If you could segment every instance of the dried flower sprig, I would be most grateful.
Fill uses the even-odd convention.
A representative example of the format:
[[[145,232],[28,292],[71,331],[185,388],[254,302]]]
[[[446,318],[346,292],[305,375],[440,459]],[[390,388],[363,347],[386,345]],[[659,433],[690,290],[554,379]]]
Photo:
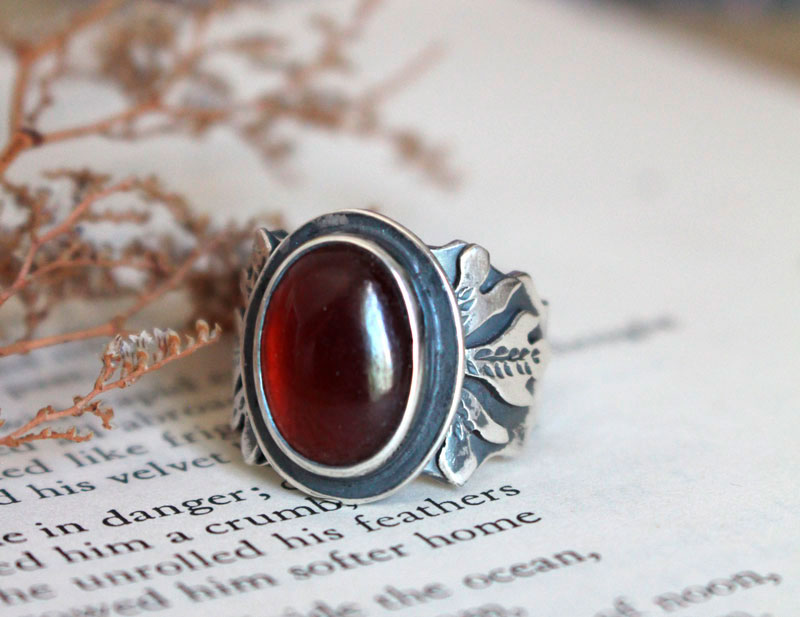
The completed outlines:
[[[17,68],[10,96],[6,144],[0,146],[0,317],[11,318],[0,322],[0,359],[66,343],[98,337],[115,337],[103,356],[103,368],[93,390],[64,409],[45,407],[20,428],[0,439],[0,446],[53,437],[83,442],[90,434],[41,426],[70,416],[95,415],[107,429],[112,410],[95,399],[103,392],[132,383],[142,375],[196,351],[219,338],[216,329],[174,353],[175,335],[132,336],[129,323],[172,291],[187,295],[193,320],[201,318],[228,327],[239,298],[238,275],[251,231],[257,224],[280,225],[278,217],[218,227],[155,177],[116,178],[92,169],[61,169],[43,172],[38,182],[16,181],[9,176],[15,162],[27,153],[47,146],[91,136],[126,142],[164,135],[199,137],[216,128],[226,129],[258,153],[271,168],[278,168],[295,146],[280,129],[292,125],[387,140],[403,160],[418,166],[429,177],[445,185],[454,179],[442,148],[430,145],[413,131],[388,126],[378,112],[385,99],[425,69],[437,56],[436,48],[428,49],[393,76],[358,93],[330,86],[331,80],[352,70],[347,48],[362,34],[379,0],[359,0],[349,19],[342,22],[316,15],[313,24],[319,43],[313,53],[298,55],[287,36],[262,29],[215,38],[209,35],[214,19],[247,3],[228,0],[182,3],[159,0],[99,0],[44,37],[26,40],[0,20],[0,41],[13,55]],[[74,125],[52,127],[46,121],[63,98],[65,81],[100,83],[114,92],[120,107]],[[228,74],[229,64],[214,63],[221,58],[244,64],[271,85],[243,97]],[[71,301],[91,302],[93,323],[79,323],[53,331],[56,315]],[[160,359],[150,353],[137,360],[150,343],[171,352]],[[280,6],[266,2],[258,10],[279,10]],[[92,48],[89,59],[74,50]]]
[[[199,288],[199,281],[210,283],[209,273],[218,269],[230,278],[237,265],[237,247],[249,234],[250,225],[230,225],[218,230],[213,230],[207,217],[194,214],[182,199],[164,190],[154,178],[129,178],[112,184],[108,177],[85,170],[76,171],[61,170],[47,174],[49,178],[66,181],[71,187],[65,217],[59,220],[53,202],[16,186],[16,203],[29,211],[29,219],[13,239],[15,249],[0,257],[0,282],[5,285],[0,294],[0,308],[14,297],[23,308],[25,332],[17,341],[0,345],[0,358],[83,339],[112,336],[125,331],[129,320],[169,292],[182,287]],[[58,304],[69,298],[92,300],[132,298],[125,309],[106,315],[96,324],[37,338],[36,331]],[[220,300],[226,306],[205,306],[198,296],[195,305],[204,307],[206,317],[229,324],[236,297],[227,292]],[[114,244],[100,242],[86,233],[84,226],[100,222],[114,223],[118,227]],[[157,207],[170,217],[167,233],[150,238],[149,246],[142,240]],[[119,194],[138,198],[137,207],[98,209],[102,201]],[[131,285],[119,274],[137,272],[136,284]],[[175,242],[176,228],[184,235],[180,247]],[[129,229],[129,240],[120,240],[126,225]],[[206,260],[203,268],[197,269],[199,260]]]
[[[91,414],[99,418],[103,428],[110,429],[113,410],[97,398],[112,390],[128,387],[145,375],[160,369],[170,363],[184,358],[217,341],[222,330],[217,324],[212,330],[205,321],[197,320],[194,336],[186,335],[182,337],[172,329],[162,330],[156,329],[151,332],[143,331],[137,335],[117,336],[109,342],[102,356],[102,367],[90,392],[85,395],[75,397],[72,406],[58,410],[51,406],[42,407],[32,419],[13,431],[0,437],[0,446],[16,447],[27,442],[46,439],[59,438],[77,442],[85,441],[93,437],[91,432],[80,434],[75,427],[60,431],[46,425],[68,418]]]
[[[18,69],[12,93],[9,139],[0,153],[0,177],[23,152],[47,145],[92,135],[127,141],[171,133],[202,135],[220,125],[231,131],[273,165],[280,163],[292,150],[293,144],[281,135],[280,128],[294,123],[316,129],[384,139],[393,146],[401,159],[419,167],[431,178],[445,185],[456,179],[446,162],[446,148],[428,144],[415,132],[382,124],[377,110],[387,97],[426,69],[438,57],[438,47],[428,48],[393,75],[357,94],[325,85],[330,78],[347,73],[352,65],[345,50],[360,36],[380,0],[361,0],[345,24],[319,14],[311,22],[321,41],[310,58],[295,54],[284,38],[268,32],[239,33],[225,40],[208,40],[208,30],[213,18],[242,4],[228,0],[203,3],[171,3],[155,0],[102,0],[84,13],[78,15],[62,30],[35,44],[5,37],[17,59]],[[123,109],[84,123],[47,131],[40,126],[41,116],[55,104],[54,86],[68,78],[97,81],[111,87],[127,101]],[[225,71],[215,68],[213,60],[232,56],[260,74],[276,78],[276,85],[248,97],[239,96]],[[82,63],[69,52],[75,38],[101,26],[95,38],[96,57],[92,63]],[[50,70],[41,70],[45,60],[51,60]]]

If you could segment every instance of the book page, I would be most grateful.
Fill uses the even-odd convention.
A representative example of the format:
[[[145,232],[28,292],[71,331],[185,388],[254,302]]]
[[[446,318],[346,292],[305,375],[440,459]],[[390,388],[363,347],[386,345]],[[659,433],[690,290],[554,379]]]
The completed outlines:
[[[217,133],[190,145],[164,140],[149,149],[91,139],[69,147],[46,147],[20,176],[70,157],[120,174],[156,171],[208,212],[246,217],[258,211],[282,209],[292,227],[328,210],[376,205],[433,246],[461,238],[487,247],[499,269],[528,271],[551,306],[552,362],[541,383],[537,423],[517,457],[488,460],[461,489],[422,476],[383,501],[357,506],[306,496],[266,467],[246,466],[229,425],[232,337],[109,397],[116,411],[113,430],[82,444],[42,442],[0,451],[0,616],[9,617],[176,615],[243,617],[634,617],[792,617],[800,607],[799,449],[800,235],[800,89],[760,70],[646,28],[628,15],[587,7],[542,2],[388,2],[357,49],[365,81],[380,75],[432,41],[444,46],[441,61],[387,103],[387,116],[449,143],[463,179],[457,191],[440,191],[396,164],[385,147],[333,136],[305,135],[291,165],[297,180],[287,185],[265,171],[246,148]],[[84,391],[97,374],[100,341],[87,341],[0,362],[0,408],[8,420]],[[12,78],[9,58],[0,65],[4,85]]]

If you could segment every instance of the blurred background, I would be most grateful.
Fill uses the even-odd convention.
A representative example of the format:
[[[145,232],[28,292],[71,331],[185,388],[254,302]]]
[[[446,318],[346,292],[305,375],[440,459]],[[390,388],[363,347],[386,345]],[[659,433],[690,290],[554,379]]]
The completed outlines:
[[[680,32],[685,32],[726,48],[733,52],[743,54],[783,69],[796,78],[800,78],[800,0],[620,0],[617,4],[626,5],[648,17],[654,25],[673,28]]]
[[[775,67],[795,79],[800,79],[800,0],[605,0],[600,3],[637,13],[653,27],[672,29],[676,34],[696,37],[736,54]],[[39,29],[65,18],[71,10],[91,4],[92,0],[1,0],[0,5],[0,22],[3,28]],[[169,0],[196,4],[209,2],[207,0]]]

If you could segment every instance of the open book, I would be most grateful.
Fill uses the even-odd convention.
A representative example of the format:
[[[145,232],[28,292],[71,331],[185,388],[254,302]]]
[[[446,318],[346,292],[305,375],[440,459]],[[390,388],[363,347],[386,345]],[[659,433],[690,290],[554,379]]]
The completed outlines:
[[[83,444],[43,442],[0,453],[0,614],[4,617],[170,615],[242,617],[478,616],[528,617],[791,617],[800,614],[800,235],[800,89],[690,43],[650,31],[630,17],[586,7],[546,3],[418,1],[387,4],[361,46],[367,74],[393,66],[410,49],[438,39],[447,49],[441,62],[388,104],[387,114],[448,140],[465,178],[458,191],[442,193],[399,171],[381,148],[323,137],[308,138],[293,164],[303,179],[293,187],[274,182],[245,151],[216,134],[194,146],[161,144],[145,161],[94,139],[73,156],[95,161],[103,147],[116,171],[169,168],[170,181],[210,210],[236,203],[242,213],[283,206],[292,226],[325,211],[375,204],[433,245],[459,238],[486,246],[498,268],[528,270],[551,307],[552,363],[541,384],[538,423],[517,458],[488,461],[462,489],[421,477],[385,501],[355,507],[306,496],[285,484],[269,468],[245,466],[229,424],[231,343],[219,344],[143,381],[114,399],[116,429]],[[1,363],[0,406],[8,417],[81,392],[96,372],[93,341]],[[63,153],[42,151],[54,163]]]

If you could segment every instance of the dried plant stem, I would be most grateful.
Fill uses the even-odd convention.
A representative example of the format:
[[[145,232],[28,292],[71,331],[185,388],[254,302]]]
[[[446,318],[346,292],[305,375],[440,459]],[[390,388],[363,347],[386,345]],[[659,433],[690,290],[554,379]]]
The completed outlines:
[[[11,355],[28,353],[28,352],[65,343],[101,337],[110,337],[125,332],[125,326],[132,317],[170,291],[175,289],[181,285],[193,267],[200,258],[211,253],[226,238],[226,232],[222,231],[212,237],[194,250],[172,274],[158,285],[141,293],[134,304],[122,313],[116,315],[103,324],[87,328],[34,339],[27,338],[5,346],[0,347],[0,358]]]
[[[41,143],[38,134],[33,131],[29,131],[22,129],[12,130],[6,145],[0,153],[0,177],[2,177],[7,169],[21,153]]]
[[[80,31],[100,21],[110,13],[120,0],[101,0],[88,10],[77,15],[66,28],[34,45],[18,44],[15,49],[17,57],[17,69],[11,96],[9,116],[9,135],[7,144],[0,153],[0,178],[4,175],[5,171],[22,152],[43,143],[39,133],[24,126],[26,96],[28,92],[32,70],[39,59],[63,46]]]
[[[25,96],[28,90],[28,85],[32,69],[36,61],[45,55],[66,44],[68,40],[81,30],[96,23],[108,15],[115,7],[120,0],[101,0],[92,7],[86,11],[77,15],[66,28],[34,45],[18,45],[16,50],[18,58],[18,68],[12,93],[9,124],[13,132],[21,129],[23,125]]]
[[[15,65],[4,144],[0,143],[0,212],[12,214],[0,221],[0,309],[21,309],[21,315],[0,344],[0,359],[66,343],[100,337],[114,337],[103,358],[103,368],[91,392],[64,409],[45,407],[22,427],[0,439],[0,446],[50,438],[85,441],[74,429],[58,432],[42,426],[60,419],[89,413],[101,418],[106,429],[112,412],[95,398],[195,351],[217,337],[201,320],[196,325],[200,345],[191,340],[183,351],[176,333],[155,330],[156,354],[144,351],[154,340],[149,334],[131,335],[129,322],[171,291],[186,292],[193,315],[230,327],[234,324],[233,308],[241,303],[238,279],[251,230],[268,221],[268,216],[216,230],[209,217],[194,210],[183,197],[167,190],[156,177],[132,177],[113,183],[108,174],[89,168],[43,172],[38,182],[17,182],[6,177],[10,168],[21,156],[43,146],[91,137],[126,142],[173,134],[196,139],[223,127],[279,171],[296,142],[281,127],[299,125],[316,130],[385,140],[401,158],[444,186],[453,181],[441,148],[427,143],[414,131],[385,125],[377,111],[382,102],[426,69],[439,54],[438,47],[429,48],[388,78],[358,94],[330,83],[353,67],[348,48],[360,35],[382,0],[358,0],[348,19],[340,21],[315,13],[310,24],[320,36],[311,55],[291,44],[290,37],[272,32],[270,20],[258,20],[264,27],[240,29],[225,38],[208,37],[210,20],[237,4],[232,0],[200,2],[164,2],[160,0],[97,0],[53,35],[25,43],[0,23],[0,43],[12,52]],[[105,84],[123,103],[70,125],[43,127],[42,118],[60,102],[61,84],[71,79]],[[53,334],[38,331],[57,309],[72,301],[91,302],[95,321]],[[240,63],[265,80],[262,89],[241,88],[226,62]],[[77,38],[91,46],[91,62],[75,51]],[[65,182],[72,187],[66,202],[60,190]],[[114,235],[93,224],[114,225]],[[102,211],[97,203],[114,195]]]
[[[103,365],[91,391],[86,395],[75,397],[72,406],[58,410],[51,406],[42,407],[33,418],[14,431],[0,438],[0,446],[15,447],[27,442],[44,439],[61,438],[77,442],[85,441],[93,437],[91,432],[79,436],[75,427],[59,433],[48,427],[34,433],[42,424],[90,413],[100,418],[104,429],[109,429],[113,411],[94,399],[112,390],[128,387],[145,375],[158,370],[171,362],[182,359],[219,340],[219,327],[211,331],[206,323],[199,320],[196,325],[197,339],[187,337],[189,344],[181,349],[179,336],[171,331],[157,334],[158,351],[155,361],[150,361],[152,356],[146,349],[147,341],[152,338],[147,333],[131,338],[133,342],[127,344],[135,348],[134,352],[125,348],[126,341],[118,338],[110,344],[102,359]],[[114,381],[109,381],[118,371],[120,375]]]
[[[101,135],[118,126],[130,123],[142,116],[163,109],[162,103],[155,101],[146,101],[138,104],[124,111],[87,124],[54,131],[40,135],[40,144],[49,144],[92,135]]]
[[[395,73],[371,88],[361,96],[361,104],[367,107],[375,107],[394,94],[407,86],[440,60],[443,50],[440,44],[431,44],[425,48],[416,56],[406,63]]]
[[[69,256],[65,256],[38,268],[20,283],[17,290],[23,289],[24,287],[58,271],[88,267],[96,267],[110,269],[124,267],[138,270],[147,271],[151,270],[155,267],[152,261],[148,260],[131,258],[111,259],[87,258],[77,258]]]
[[[66,218],[43,235],[34,237],[29,247],[20,269],[13,283],[0,293],[0,307],[11,297],[18,292],[29,283],[29,274],[35,258],[41,247],[55,238],[73,229],[78,220],[85,215],[94,203],[113,194],[128,191],[133,187],[134,179],[129,178],[107,188],[90,194],[74,207]],[[0,356],[4,355],[0,350]]]
[[[166,110],[158,98],[141,102],[119,113],[82,125],[43,133],[24,126],[24,108],[32,70],[37,61],[65,44],[82,29],[97,23],[113,11],[119,0],[102,0],[92,8],[77,16],[67,28],[49,38],[31,46],[22,46],[17,49],[17,70],[11,100],[9,123],[10,132],[8,140],[0,155],[0,179],[11,164],[24,152],[35,147],[92,135],[104,134],[118,126],[128,124],[149,113]],[[213,11],[208,10],[195,14],[195,23],[190,50],[177,63],[171,74],[165,81],[161,95],[162,99],[172,85],[186,75],[204,52],[202,45],[202,37]],[[172,115],[182,115],[176,110]]]
[[[189,74],[199,59],[205,54],[206,50],[203,45],[204,43],[204,37],[214,12],[213,7],[211,10],[203,11],[193,14],[193,25],[189,50],[178,59],[172,72],[165,81],[163,88],[166,93],[172,86],[182,78]],[[224,5],[227,0],[219,1],[216,2],[217,7]]]
[[[103,324],[80,330],[32,339],[27,339],[0,347],[0,357],[18,354],[25,354],[40,349],[66,343],[100,337],[108,337],[123,331],[116,317]]]
[[[116,319],[122,324],[146,307],[152,304],[166,293],[175,289],[184,281],[192,268],[200,258],[211,253],[225,238],[225,232],[220,232],[195,249],[169,277],[158,286],[141,294],[135,304]]]
[[[85,441],[91,438],[92,434],[78,435],[75,426],[63,432],[58,432],[51,429],[45,429],[35,433],[32,432],[45,423],[54,422],[64,418],[82,415],[87,406],[98,396],[112,389],[115,382],[106,383],[116,368],[109,359],[104,358],[103,366],[91,392],[81,397],[76,397],[72,406],[59,410],[49,406],[40,409],[33,418],[14,431],[0,438],[0,446],[15,447],[27,442],[51,438],[62,438],[77,442]],[[102,418],[104,428],[111,429],[110,418]]]

